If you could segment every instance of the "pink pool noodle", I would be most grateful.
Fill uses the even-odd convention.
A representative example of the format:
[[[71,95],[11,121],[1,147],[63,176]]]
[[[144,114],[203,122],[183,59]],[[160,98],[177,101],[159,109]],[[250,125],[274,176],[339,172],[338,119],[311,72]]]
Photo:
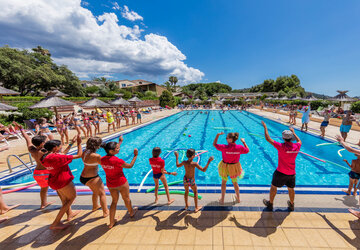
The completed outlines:
[[[300,151],[298,152],[308,156],[318,160],[322,162],[326,163],[326,161],[313,156],[303,152]]]
[[[32,187],[38,184],[36,183],[28,185],[27,186],[21,187],[15,189],[4,191],[1,193],[6,194],[22,190]]]

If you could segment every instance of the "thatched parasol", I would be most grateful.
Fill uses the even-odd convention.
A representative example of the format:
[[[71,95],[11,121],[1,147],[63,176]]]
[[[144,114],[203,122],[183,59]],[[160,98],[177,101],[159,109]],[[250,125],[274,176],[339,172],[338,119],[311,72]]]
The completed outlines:
[[[335,97],[331,99],[332,101],[345,102],[352,102],[356,101],[356,99],[349,97],[346,93],[349,91],[343,91],[337,90],[337,91],[339,94],[335,96]]]
[[[315,101],[320,99],[314,97],[313,95],[310,95],[308,96],[302,100],[306,101]]]
[[[49,96],[63,97],[67,97],[70,96],[58,90],[52,90],[54,91],[50,91],[46,93],[48,97]]]
[[[280,98],[278,99],[280,100],[287,100],[289,99],[285,96],[284,96]]]
[[[16,110],[19,108],[12,106],[2,103],[0,103],[0,111],[15,110]]]
[[[238,98],[235,98],[231,101],[236,102],[240,101],[239,100]]]
[[[39,102],[29,107],[30,109],[43,108],[49,108],[53,107],[56,115],[57,115],[57,107],[70,106],[75,106],[76,104],[72,102],[59,98],[59,97],[50,96],[43,99]]]
[[[213,102],[213,99],[210,98],[206,101],[209,102]]]
[[[117,105],[126,106],[130,106],[130,102],[129,102],[122,98],[118,98],[110,102],[111,105]]]
[[[132,98],[127,101],[129,102],[142,102],[142,100],[135,96],[133,97]]]
[[[189,99],[185,98],[181,100],[181,101],[185,103],[185,102],[189,102]]]
[[[20,95],[20,93],[9,89],[5,88],[1,86],[0,87],[0,100],[4,99],[2,97],[2,96],[13,95]],[[2,84],[0,81],[0,85]]]
[[[216,104],[220,105],[223,104],[222,101],[216,100],[215,103]]]
[[[103,107],[107,107],[111,106],[111,105],[98,99],[94,97],[94,98],[91,99],[79,105],[82,107],[91,108]]]
[[[196,103],[202,102],[201,101],[201,99],[198,98],[193,101]]]

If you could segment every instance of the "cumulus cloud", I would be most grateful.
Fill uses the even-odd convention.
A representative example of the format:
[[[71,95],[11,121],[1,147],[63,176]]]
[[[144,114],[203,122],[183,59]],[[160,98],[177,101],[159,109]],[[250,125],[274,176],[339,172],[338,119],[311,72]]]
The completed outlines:
[[[49,49],[57,63],[65,64],[79,75],[85,77],[91,74],[114,74],[119,73],[130,76],[145,75],[158,77],[162,76],[175,75],[183,82],[197,82],[205,75],[201,71],[185,64],[186,56],[164,36],[151,33],[147,34],[137,25],[130,27],[120,24],[117,15],[113,13],[105,13],[99,16],[94,16],[91,11],[81,6],[81,0],[66,0],[58,1],[36,0],[22,0],[12,1],[0,0],[0,29],[3,33],[0,37],[0,42],[12,46],[26,48],[41,45]]]
[[[133,11],[130,11],[128,7],[129,6],[124,5],[124,7],[122,9],[121,13],[123,18],[124,18],[131,21],[142,20],[143,20],[143,17],[141,16],[137,13]]]

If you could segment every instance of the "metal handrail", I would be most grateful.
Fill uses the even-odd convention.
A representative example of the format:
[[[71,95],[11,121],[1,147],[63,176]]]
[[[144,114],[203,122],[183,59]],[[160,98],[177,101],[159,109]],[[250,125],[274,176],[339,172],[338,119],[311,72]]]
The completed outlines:
[[[25,155],[29,155],[29,160],[30,158],[31,165],[34,165],[32,158],[30,153],[22,153],[24,154],[16,155],[15,154],[9,155],[7,157],[7,162],[10,173],[12,173],[13,172],[11,167],[10,160],[11,157],[14,157],[19,160],[22,164],[23,165],[32,173],[32,171],[29,167],[24,161],[20,159],[20,157]]]

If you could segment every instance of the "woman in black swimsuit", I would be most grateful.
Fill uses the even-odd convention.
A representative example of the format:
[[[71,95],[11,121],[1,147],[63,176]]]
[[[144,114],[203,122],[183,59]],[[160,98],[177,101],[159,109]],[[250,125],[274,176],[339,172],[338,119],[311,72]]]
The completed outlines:
[[[98,137],[92,137],[88,139],[86,144],[86,148],[83,153],[82,158],[84,164],[84,168],[81,174],[80,178],[80,182],[84,185],[88,186],[93,192],[92,198],[93,206],[93,212],[101,207],[98,204],[98,198],[100,198],[100,204],[103,210],[103,217],[108,217],[109,211],[107,205],[105,190],[104,185],[101,179],[98,174],[98,164],[101,164],[101,156],[95,152],[101,147],[102,139]]]

